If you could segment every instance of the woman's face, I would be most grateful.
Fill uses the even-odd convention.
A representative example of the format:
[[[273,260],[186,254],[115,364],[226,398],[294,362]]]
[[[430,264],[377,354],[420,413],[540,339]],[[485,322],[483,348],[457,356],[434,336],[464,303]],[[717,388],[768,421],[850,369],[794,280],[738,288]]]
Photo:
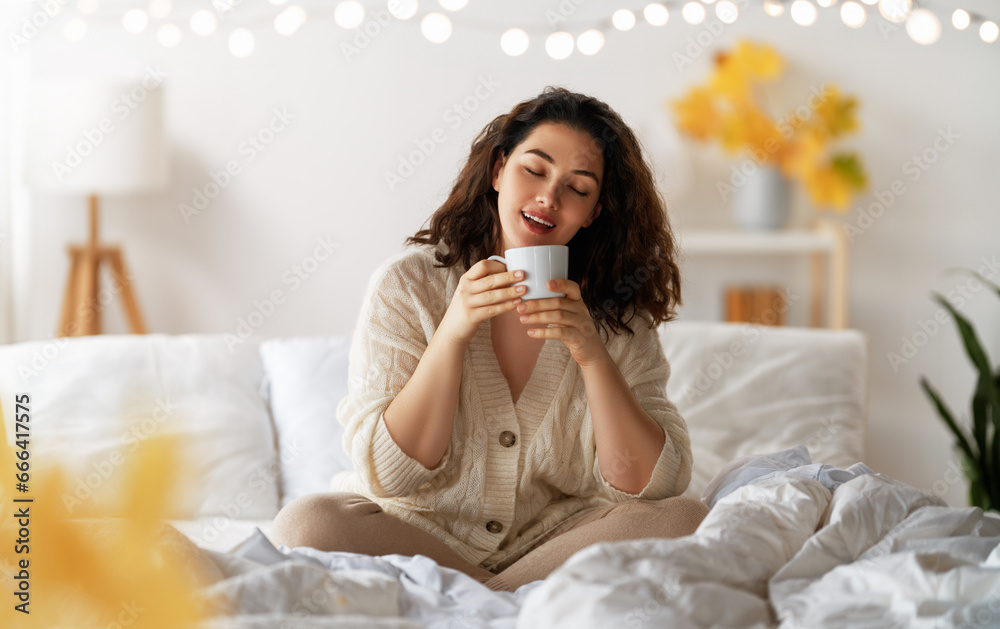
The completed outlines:
[[[541,245],[566,245],[581,227],[587,227],[600,215],[601,207],[599,201],[603,171],[603,155],[589,134],[558,123],[541,123],[508,155],[500,155],[494,164],[492,184],[498,195],[499,214],[502,230],[501,250],[497,254],[502,255],[505,250],[518,247]]]

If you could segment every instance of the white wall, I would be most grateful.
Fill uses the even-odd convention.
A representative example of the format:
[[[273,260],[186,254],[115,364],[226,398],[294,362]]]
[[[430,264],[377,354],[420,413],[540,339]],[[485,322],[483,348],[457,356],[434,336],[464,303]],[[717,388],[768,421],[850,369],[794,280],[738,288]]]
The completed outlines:
[[[979,267],[981,259],[997,256],[1000,137],[1000,48],[948,27],[937,45],[921,48],[901,31],[881,32],[876,17],[855,32],[826,10],[809,29],[765,16],[756,1],[747,4],[739,21],[715,34],[683,23],[677,10],[662,29],[641,22],[630,32],[609,31],[605,48],[593,58],[578,54],[558,63],[542,53],[539,34],[547,31],[545,9],[558,10],[559,2],[475,2],[456,17],[456,33],[443,45],[426,43],[413,22],[391,22],[350,60],[340,48],[356,34],[335,28],[325,7],[291,39],[275,35],[268,25],[273,6],[246,2],[224,17],[219,32],[204,39],[186,31],[180,46],[164,50],[150,33],[125,34],[117,19],[129,2],[105,2],[82,43],[68,44],[60,35],[68,14],[54,19],[15,54],[6,40],[19,21],[2,25],[4,62],[14,105],[2,110],[6,136],[18,137],[17,102],[23,102],[24,77],[70,73],[139,74],[148,63],[166,70],[165,104],[175,177],[167,195],[103,200],[103,239],[123,242],[149,328],[159,333],[233,332],[262,299],[279,289],[285,300],[254,334],[260,336],[344,334],[352,327],[369,273],[421,225],[445,196],[475,134],[496,115],[553,83],[604,98],[640,131],[661,176],[676,227],[729,227],[727,207],[715,191],[715,180],[728,177],[731,161],[715,149],[677,140],[664,104],[706,76],[713,52],[744,36],[767,42],[784,54],[790,69],[772,95],[775,103],[801,104],[810,87],[832,82],[860,98],[863,132],[847,144],[859,150],[869,171],[872,192],[886,190],[899,178],[907,190],[851,245],[850,324],[870,335],[871,416],[868,465],[962,505],[966,488],[949,473],[951,441],[918,387],[918,376],[926,374],[955,406],[967,408],[971,373],[950,322],[925,340],[918,334],[938,310],[929,293],[950,290],[965,278],[942,275],[951,266]],[[49,338],[56,325],[67,266],[65,244],[85,238],[85,200],[26,195],[17,180],[0,201],[0,234],[11,224],[0,269],[11,269],[11,340]],[[728,261],[685,261],[686,318],[715,317],[717,282],[749,271]],[[994,357],[1000,355],[999,300],[981,289],[962,307],[980,326]],[[233,159],[242,170],[203,213],[186,222],[177,209]],[[438,128],[445,141],[393,191],[386,185],[385,175]],[[505,27],[534,25],[532,48],[519,58],[506,57],[494,42]],[[905,169],[910,158],[931,148],[941,129],[951,129],[958,138],[915,180]],[[294,117],[251,162],[240,144],[265,128],[277,109]],[[804,292],[805,260],[783,258],[759,264],[760,278],[785,277]],[[310,257],[322,237],[337,243],[333,255],[297,287],[287,274]],[[591,1],[575,8],[567,27],[577,33],[618,8]],[[245,60],[227,52],[228,31],[246,25],[257,34],[256,51]],[[923,345],[907,363],[894,369],[886,356],[900,351],[905,338]],[[5,144],[0,179],[19,171],[15,143]],[[106,331],[126,331],[119,307],[115,302],[104,315]],[[181,25],[200,3],[177,0],[173,16]],[[874,196],[862,197],[843,221],[856,224]],[[795,224],[805,223],[811,211],[797,192]],[[466,99],[476,107],[465,119],[455,115],[454,105]],[[999,13],[991,3],[980,0],[966,5]],[[29,16],[40,4],[21,2],[18,9]],[[694,53],[693,64],[678,64],[676,55]],[[803,311],[791,312],[792,324],[805,321]]]

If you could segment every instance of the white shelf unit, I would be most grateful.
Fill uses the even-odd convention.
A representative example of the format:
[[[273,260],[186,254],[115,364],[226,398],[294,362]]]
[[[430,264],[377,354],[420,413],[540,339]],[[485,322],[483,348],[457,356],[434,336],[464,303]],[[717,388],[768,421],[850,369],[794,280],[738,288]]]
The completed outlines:
[[[822,221],[809,229],[784,230],[771,232],[746,232],[731,230],[706,231],[690,230],[678,233],[678,246],[685,256],[709,255],[722,256],[785,255],[809,255],[811,262],[810,322],[813,327],[827,327],[835,329],[847,328],[847,313],[848,269],[846,236],[833,222]]]

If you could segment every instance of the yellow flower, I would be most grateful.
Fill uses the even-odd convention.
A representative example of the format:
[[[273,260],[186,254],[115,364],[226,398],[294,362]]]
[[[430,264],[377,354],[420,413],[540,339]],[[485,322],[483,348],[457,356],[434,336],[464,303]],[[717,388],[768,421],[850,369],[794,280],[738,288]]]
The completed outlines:
[[[823,165],[804,173],[803,179],[806,189],[813,204],[819,207],[830,207],[842,213],[849,209],[852,192],[852,188],[849,182],[830,165]]]
[[[843,153],[833,156],[831,161],[831,165],[834,170],[856,191],[864,190],[867,186],[867,178],[859,159],[856,153]]]
[[[737,101],[752,101],[751,87],[754,80],[770,82],[777,79],[784,70],[784,63],[780,56],[769,46],[756,44],[742,39],[737,44],[734,50],[727,54],[721,54],[716,57],[716,70],[710,81],[711,88],[721,96]]]
[[[677,118],[677,123],[682,131],[700,140],[707,140],[717,135],[721,128],[721,121],[719,113],[716,108],[714,95],[710,90],[703,88],[693,88],[688,95],[671,103],[674,112]]]
[[[724,118],[720,140],[723,147],[730,153],[735,153],[742,149],[748,149],[752,157],[759,163],[773,163],[782,150],[784,144],[784,140],[774,120],[755,107],[749,106],[734,107]]]
[[[0,575],[6,592],[26,592],[19,601],[9,594],[0,609],[0,628],[103,627],[127,624],[132,629],[188,628],[210,612],[200,606],[193,592],[204,576],[190,558],[174,550],[194,547],[164,545],[162,517],[170,510],[170,494],[176,479],[178,443],[157,436],[142,443],[131,458],[115,474],[124,474],[126,489],[114,497],[116,518],[109,518],[106,503],[91,497],[70,514],[64,500],[74,492],[60,468],[43,466],[30,454],[31,438],[25,442],[29,449],[8,445],[0,410],[0,564],[11,568]],[[29,492],[16,492],[14,464],[25,450],[29,452]],[[23,602],[31,614],[25,614],[14,607]],[[32,502],[13,502],[17,498],[30,498]]]
[[[809,129],[805,129],[797,133],[792,141],[788,143],[786,152],[782,155],[781,170],[786,176],[800,178],[805,176],[814,170],[818,162],[822,157],[824,149],[824,142],[819,134]]]
[[[841,94],[836,86],[828,86],[824,92],[824,97],[816,108],[816,121],[812,126],[823,134],[824,138],[837,138],[855,132],[858,128],[858,122],[856,117],[857,101],[855,97],[846,97]]]
[[[784,64],[783,60],[772,47],[754,43],[746,40],[742,40],[737,43],[735,51],[732,56],[734,64],[739,66],[746,75],[766,81],[776,80],[784,70]]]

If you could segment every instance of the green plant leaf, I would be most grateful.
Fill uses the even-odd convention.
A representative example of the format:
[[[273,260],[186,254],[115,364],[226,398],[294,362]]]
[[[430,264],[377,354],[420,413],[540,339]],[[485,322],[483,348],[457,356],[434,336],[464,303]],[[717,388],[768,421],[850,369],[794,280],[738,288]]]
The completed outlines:
[[[993,432],[990,453],[992,465],[991,470],[993,481],[990,507],[994,509],[1000,509],[1000,365],[990,379],[988,372],[985,378],[980,378],[979,386],[983,388],[985,396],[989,402],[988,410],[991,411]],[[968,272],[979,279],[983,284],[991,288],[1000,298],[1000,287],[977,272],[970,269]],[[987,383],[983,380],[992,380]]]
[[[990,366],[988,357],[982,346],[979,342],[974,329],[970,322],[960,313],[946,300],[940,295],[935,293],[933,298],[941,305],[950,312],[955,320],[961,336],[966,352],[976,369],[981,373],[992,374],[992,369]]]
[[[977,381],[977,386],[971,402],[973,417],[973,428],[974,436],[980,455],[979,464],[982,470],[982,480],[992,502],[996,488],[995,456],[988,439],[988,431],[991,426],[990,415],[990,393],[989,389],[993,388],[992,378],[987,374],[985,380],[981,374]],[[993,445],[998,444],[994,435]]]
[[[956,443],[970,462],[975,462],[979,459],[973,451],[969,440],[955,421],[951,412],[947,407],[938,394],[931,386],[925,377],[920,377],[920,385],[925,392],[931,399],[937,409],[938,413],[955,436]],[[978,464],[974,467],[978,470]]]
[[[975,461],[981,471],[983,487],[974,491],[984,501],[983,508],[1000,508],[1000,367],[994,372],[987,354],[979,340],[973,325],[940,295],[935,294],[934,299],[953,315],[969,359],[978,372],[976,387],[971,404],[973,417],[973,436],[980,454]],[[956,269],[952,271],[967,273],[976,277],[985,285],[991,287],[1000,297],[1000,287],[971,269]],[[970,501],[972,498],[972,488],[970,484]]]
[[[833,156],[831,160],[831,168],[839,175],[855,190],[861,190],[867,188],[867,178],[863,167],[857,154],[853,153],[839,153]]]
[[[971,505],[979,507],[986,511],[989,507],[989,501],[988,496],[982,482],[977,480],[975,481],[970,480],[969,489],[969,500]]]
[[[990,503],[988,489],[984,484],[980,468],[977,460],[970,458],[967,454],[962,453],[961,458],[963,463],[962,468],[968,480],[969,486],[969,500],[971,505],[980,507],[984,510],[988,509]]]
[[[973,424],[973,434],[980,452],[977,460],[982,473],[983,482],[992,503],[1000,505],[1000,473],[997,468],[1000,461],[1000,441],[997,436],[1000,431],[1000,392],[996,387],[989,359],[979,340],[975,330],[970,322],[940,295],[935,294],[934,299],[951,313],[959,330],[967,355],[978,372],[977,384],[972,402]],[[992,439],[989,438],[989,430],[992,426]]]
[[[977,278],[985,285],[991,288],[1000,296],[1000,286],[986,278],[976,271],[965,267],[951,267],[946,269],[944,273],[949,275],[956,274],[961,274],[970,275]]]
[[[976,277],[986,285],[990,287],[1000,296],[1000,286],[999,286],[988,279],[984,277],[979,273],[970,269],[969,268],[968,272]]]

